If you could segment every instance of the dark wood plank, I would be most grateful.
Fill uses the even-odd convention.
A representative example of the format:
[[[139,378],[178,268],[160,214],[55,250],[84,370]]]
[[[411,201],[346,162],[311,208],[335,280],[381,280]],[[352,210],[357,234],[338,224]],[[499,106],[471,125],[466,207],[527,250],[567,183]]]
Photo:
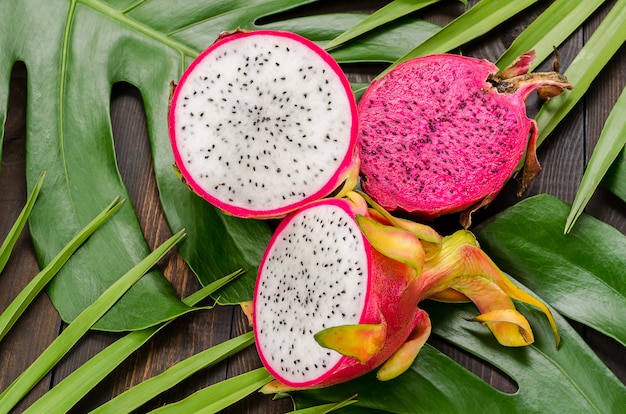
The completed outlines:
[[[584,169],[607,115],[626,83],[626,50],[623,46],[582,102],[578,105],[541,148],[539,155],[544,171],[524,196],[547,192],[569,202],[573,200]],[[163,371],[176,362],[248,330],[247,322],[237,307],[218,307],[181,317],[161,332],[117,369],[72,412],[85,412],[134,385]],[[112,92],[111,118],[119,169],[128,189],[148,244],[154,248],[171,235],[160,207],[150,157],[150,150],[141,95],[128,84],[115,85]],[[5,236],[26,199],[26,185],[24,176],[26,71],[22,65],[17,67],[12,78],[8,117],[5,128],[0,175],[0,238]],[[5,388],[58,334],[63,325],[46,295],[41,295],[0,345],[0,390]],[[143,407],[140,412],[177,400],[205,386],[260,366],[256,350],[252,347],[226,361],[195,375]],[[118,338],[118,334],[91,332],[81,342],[29,395],[14,412],[19,412],[90,357]],[[0,278],[0,309],[4,308],[39,269],[29,235],[26,230],[19,241],[14,254]],[[518,34],[546,7],[546,2],[540,2],[492,35],[478,39],[463,47],[465,55],[495,60]],[[506,392],[515,392],[515,384],[494,368],[437,338],[428,341],[467,367],[493,386]],[[576,326],[590,345],[622,381],[626,382],[626,354],[620,344],[586,327]],[[605,191],[599,190],[586,211],[626,232],[626,219],[623,202]],[[193,274],[178,255],[172,254],[160,262],[160,266],[178,293],[183,297],[197,290],[199,285]],[[559,48],[563,67],[567,67],[615,1],[608,1],[585,26],[574,34]],[[224,411],[228,413],[280,413],[292,409],[290,400],[271,401],[271,397],[256,394]],[[325,1],[290,13],[305,14],[352,9],[366,11],[375,10],[387,1],[368,0],[357,5],[339,1]],[[420,15],[431,21],[444,25],[464,10],[462,4],[455,1],[429,8]],[[477,222],[520,200],[515,195],[515,182],[508,185],[490,208],[477,215]],[[347,68],[352,80],[369,80],[377,68]],[[528,105],[531,114],[536,112],[539,102],[531,99]],[[452,222],[440,224],[455,227]],[[550,66],[548,61],[541,68]]]

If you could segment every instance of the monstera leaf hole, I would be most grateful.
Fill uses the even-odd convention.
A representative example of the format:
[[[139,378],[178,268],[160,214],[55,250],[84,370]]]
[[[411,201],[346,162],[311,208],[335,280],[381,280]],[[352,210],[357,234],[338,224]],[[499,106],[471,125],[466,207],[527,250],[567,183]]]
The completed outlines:
[[[0,240],[4,240],[18,216],[21,208],[26,203],[27,193],[24,155],[26,142],[25,137],[26,100],[27,92],[27,71],[23,62],[16,62],[11,71],[11,80],[8,86],[9,90],[7,106],[9,110],[6,114],[6,119],[0,121],[4,121],[4,133],[0,138],[0,154],[1,158],[0,177],[0,231]],[[22,236],[18,243],[30,243],[30,238]],[[22,250],[17,246],[20,251],[33,251],[31,248]],[[3,289],[1,295],[10,295]],[[17,294],[18,290],[11,295]],[[14,190],[19,187],[19,191]],[[24,233],[28,232],[27,228]]]
[[[516,381],[487,360],[479,359],[455,345],[447,341],[443,338],[437,335],[432,335],[427,342],[443,353],[447,355],[455,361],[473,373],[491,386],[498,390],[508,394],[514,394],[518,391],[519,387]]]
[[[172,235],[167,223],[161,205],[151,157],[151,151],[143,100],[138,89],[129,83],[119,82],[113,85],[110,104],[111,121],[114,144],[116,154],[133,153],[133,157],[117,157],[117,167],[129,193],[130,199],[139,219],[142,231],[152,251]],[[186,287],[197,290],[199,283],[175,248],[158,263],[166,277],[172,284],[174,288],[181,297],[193,292],[193,290],[182,292],[181,281],[192,280],[195,287],[191,286]]]
[[[26,68],[22,62],[18,62],[12,67],[7,106],[9,109],[4,120],[4,133],[0,139],[0,154],[1,158],[0,181],[0,218],[0,240],[4,240],[18,216],[21,208],[26,203],[27,193],[25,175],[25,161],[23,156],[25,148],[25,120],[27,87]],[[0,295],[6,295],[12,298],[18,291],[10,293],[3,289]],[[30,242],[27,237],[22,236],[21,240],[17,244]],[[22,250],[17,245],[16,249]],[[17,187],[20,191],[14,191]],[[3,273],[8,274],[8,270]],[[15,185],[16,181],[19,185]]]
[[[4,128],[4,139],[7,145],[13,145],[14,142],[24,147],[26,101],[27,87],[27,72],[25,64],[19,61],[14,64],[11,73],[11,81],[9,87],[9,92],[7,108],[9,109],[7,113]],[[12,163],[15,161],[11,158],[5,159],[3,158],[3,165]],[[2,149],[0,146],[0,154],[2,154]],[[18,153],[20,151],[11,151]]]

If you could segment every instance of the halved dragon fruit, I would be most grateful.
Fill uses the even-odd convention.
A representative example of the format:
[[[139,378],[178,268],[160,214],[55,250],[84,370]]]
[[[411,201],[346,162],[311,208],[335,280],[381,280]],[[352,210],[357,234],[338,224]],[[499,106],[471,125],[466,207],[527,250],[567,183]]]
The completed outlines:
[[[513,64],[498,75],[498,68],[489,61],[449,54],[432,55],[416,58],[400,64],[378,80],[373,81],[359,102],[360,131],[358,144],[361,160],[362,187],[380,204],[390,210],[401,210],[414,213],[423,218],[431,219],[442,215],[466,210],[471,211],[490,202],[511,176],[526,152],[525,170],[521,190],[525,188],[541,169],[535,154],[537,131],[536,122],[526,116],[525,100],[532,91],[543,86],[550,86],[553,96],[572,86],[557,72],[527,73],[535,54],[531,51],[519,57]]]
[[[355,149],[357,129],[356,103],[348,81],[337,63],[322,49],[312,42],[293,33],[267,30],[253,31],[236,30],[223,35],[194,61],[183,75],[172,96],[169,120],[170,139],[176,164],[186,182],[193,191],[226,212],[236,216],[262,218],[279,217],[310,201],[326,196],[347,180],[351,189],[357,181],[359,164]]]
[[[417,254],[413,267],[389,258],[375,250],[361,232],[356,213],[367,214],[363,203],[355,204],[346,199],[333,198],[310,204],[283,220],[272,239],[260,266],[254,295],[253,322],[258,352],[264,364],[271,374],[283,384],[296,388],[327,385],[347,380],[371,370],[382,363],[402,345],[413,330],[420,332],[417,336],[428,336],[430,326],[426,314],[416,308],[417,292],[406,286],[415,286],[416,267],[420,267],[424,257]],[[420,249],[418,239],[406,233],[406,243]],[[318,341],[327,346],[333,346],[342,352],[321,346]]]
[[[330,198],[311,203],[282,220],[269,244],[259,268],[251,314],[258,353],[264,365],[276,380],[264,388],[263,392],[275,392],[301,388],[325,386],[346,381],[379,367],[377,377],[381,380],[393,379],[409,368],[430,334],[430,318],[416,305],[425,298],[449,301],[473,301],[482,313],[473,320],[486,323],[500,343],[507,346],[522,346],[533,342],[532,332],[525,318],[515,309],[512,298],[535,305],[546,313],[558,338],[558,334],[549,310],[540,302],[513,285],[481,251],[471,233],[465,231],[443,238],[427,226],[393,217],[379,207],[369,208],[364,197],[349,191],[346,198]]]

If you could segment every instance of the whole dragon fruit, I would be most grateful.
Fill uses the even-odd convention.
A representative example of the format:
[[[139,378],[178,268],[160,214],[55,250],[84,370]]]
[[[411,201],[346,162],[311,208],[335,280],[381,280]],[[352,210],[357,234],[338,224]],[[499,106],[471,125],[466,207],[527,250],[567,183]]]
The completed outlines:
[[[357,180],[359,164],[355,149],[357,129],[356,103],[348,81],[338,65],[325,51],[312,42],[293,33],[267,30],[251,31],[236,30],[224,34],[195,60],[183,75],[172,96],[169,119],[170,139],[176,164],[184,180],[193,191],[226,212],[236,216],[262,218],[280,217],[306,203],[328,195],[347,180],[347,188],[352,188]]]
[[[325,386],[349,380],[379,367],[377,377],[381,380],[393,379],[410,367],[430,333],[430,321],[427,314],[416,305],[425,298],[449,301],[473,301],[481,312],[474,320],[486,323],[501,344],[509,346],[526,345],[533,342],[532,332],[526,319],[515,309],[512,298],[538,306],[546,313],[558,337],[552,316],[544,304],[521,291],[506,278],[479,248],[471,233],[464,231],[442,238],[430,227],[393,217],[382,209],[368,207],[366,199],[354,192],[348,192],[345,198],[330,198],[311,203],[282,220],[269,245],[259,268],[251,314],[257,348],[262,362],[276,380],[264,388],[264,392],[275,392],[301,388]]]
[[[527,73],[535,52],[530,52],[521,56],[499,75],[497,67],[488,61],[448,54],[432,55],[416,58],[400,64],[378,80],[373,81],[359,102],[360,131],[357,144],[361,159],[362,185],[365,191],[384,207],[390,210],[400,209],[430,219],[449,213],[474,210],[490,202],[511,176],[526,152],[526,157],[520,192],[524,189],[541,170],[536,155],[537,128],[535,121],[526,116],[525,101],[531,92],[537,88],[549,86],[552,96],[571,86],[558,72]]]

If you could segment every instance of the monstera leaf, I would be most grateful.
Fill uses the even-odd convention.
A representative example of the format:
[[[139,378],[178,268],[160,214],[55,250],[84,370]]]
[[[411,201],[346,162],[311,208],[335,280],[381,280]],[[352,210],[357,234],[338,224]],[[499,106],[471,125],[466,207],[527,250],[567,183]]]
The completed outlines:
[[[541,194],[527,199],[499,214],[479,228],[476,233],[482,246],[501,267],[542,297],[562,314],[572,319],[590,326],[626,346],[626,325],[616,322],[615,315],[626,313],[626,287],[623,282],[626,265],[626,236],[613,227],[588,215],[583,215],[576,229],[569,234],[564,234],[562,229],[570,208],[569,204],[547,194]],[[545,211],[552,212],[548,217]]]
[[[179,248],[203,285],[241,267],[249,271],[247,275],[219,295],[224,304],[250,299],[256,267],[271,232],[266,224],[250,220],[244,221],[223,215],[192,194],[175,176],[167,131],[167,114],[170,82],[178,79],[187,65],[223,31],[236,28],[255,29],[260,18],[303,5],[311,0],[237,1],[198,1],[173,2],[162,0],[141,1],[113,0],[0,0],[3,12],[0,16],[0,100],[6,103],[11,70],[16,61],[24,61],[28,77],[27,120],[27,179],[31,186],[44,169],[48,177],[30,221],[31,233],[40,262],[46,264],[80,228],[116,196],[129,197],[117,168],[110,117],[111,87],[117,82],[128,82],[138,89],[144,102],[156,179],[164,211],[172,232],[186,228],[188,237]],[[65,321],[71,320],[117,278],[148,254],[149,250],[131,203],[127,203],[112,221],[102,228],[67,265],[50,286],[49,295]],[[188,310],[178,299],[162,273],[154,271],[145,277],[97,324],[100,329],[114,330],[137,329],[163,321]],[[437,26],[405,18],[378,34],[372,33],[337,51],[343,61],[392,61],[437,30]],[[315,41],[326,42],[364,17],[357,14],[334,14],[267,24],[272,28],[298,31]],[[0,119],[5,120],[6,107],[0,107]]]

